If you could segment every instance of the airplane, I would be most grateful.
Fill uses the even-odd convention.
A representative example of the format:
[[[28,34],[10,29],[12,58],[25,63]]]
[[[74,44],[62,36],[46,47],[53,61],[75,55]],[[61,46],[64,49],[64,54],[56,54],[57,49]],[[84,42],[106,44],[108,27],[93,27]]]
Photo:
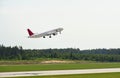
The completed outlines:
[[[29,35],[28,38],[39,38],[41,37],[46,38],[44,37],[49,36],[50,39],[52,34],[53,36],[57,35],[59,31],[60,35],[62,30],[63,32],[63,28],[58,28],[56,29],[55,29],[45,32],[37,34],[38,33],[34,33],[29,29],[27,29]]]

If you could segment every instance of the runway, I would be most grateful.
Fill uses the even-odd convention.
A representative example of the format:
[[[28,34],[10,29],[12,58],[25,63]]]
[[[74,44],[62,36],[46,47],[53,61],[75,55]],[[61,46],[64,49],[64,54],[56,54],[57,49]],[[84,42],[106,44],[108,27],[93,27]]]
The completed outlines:
[[[73,70],[56,70],[42,71],[31,71],[17,72],[2,72],[0,73],[0,77],[14,77],[27,76],[39,76],[52,75],[61,75],[74,74],[86,74],[99,73],[105,73],[116,72],[120,72],[120,68],[106,68],[102,69],[87,69]]]

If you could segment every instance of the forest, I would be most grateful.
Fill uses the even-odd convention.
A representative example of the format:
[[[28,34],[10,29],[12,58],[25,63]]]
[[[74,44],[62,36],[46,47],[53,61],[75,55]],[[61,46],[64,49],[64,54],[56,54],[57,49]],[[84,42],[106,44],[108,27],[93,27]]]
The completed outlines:
[[[0,60],[33,60],[41,58],[56,58],[61,59],[76,60],[83,60],[92,61],[107,62],[120,62],[120,48],[114,49],[104,49],[106,48],[100,49],[95,49],[81,50],[78,48],[72,48],[56,49],[23,49],[22,46],[18,46],[10,47],[12,46],[7,47],[3,45],[0,45]]]

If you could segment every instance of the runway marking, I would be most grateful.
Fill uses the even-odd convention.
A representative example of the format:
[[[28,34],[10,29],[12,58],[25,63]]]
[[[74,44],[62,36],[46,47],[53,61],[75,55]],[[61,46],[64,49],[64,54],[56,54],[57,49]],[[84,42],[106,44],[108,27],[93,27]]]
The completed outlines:
[[[0,77],[14,77],[27,76],[39,76],[52,75],[61,75],[74,74],[86,74],[99,73],[105,73],[116,72],[120,72],[120,68],[106,68],[102,69],[87,69],[73,70],[56,70],[42,71],[31,71],[17,72],[2,72],[0,73]]]

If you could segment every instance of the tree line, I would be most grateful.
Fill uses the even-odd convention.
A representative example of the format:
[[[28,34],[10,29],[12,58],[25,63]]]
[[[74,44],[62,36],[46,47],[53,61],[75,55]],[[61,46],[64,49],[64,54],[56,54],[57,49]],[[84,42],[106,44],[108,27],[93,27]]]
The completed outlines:
[[[83,60],[94,61],[109,62],[120,62],[120,48],[116,49],[93,49],[85,50],[81,50],[78,48],[73,48],[57,49],[23,49],[21,46],[17,47],[19,46],[10,47],[12,46],[8,47],[3,46],[5,45],[0,45],[0,60],[34,60],[40,58],[54,58],[63,59],[78,60]]]

